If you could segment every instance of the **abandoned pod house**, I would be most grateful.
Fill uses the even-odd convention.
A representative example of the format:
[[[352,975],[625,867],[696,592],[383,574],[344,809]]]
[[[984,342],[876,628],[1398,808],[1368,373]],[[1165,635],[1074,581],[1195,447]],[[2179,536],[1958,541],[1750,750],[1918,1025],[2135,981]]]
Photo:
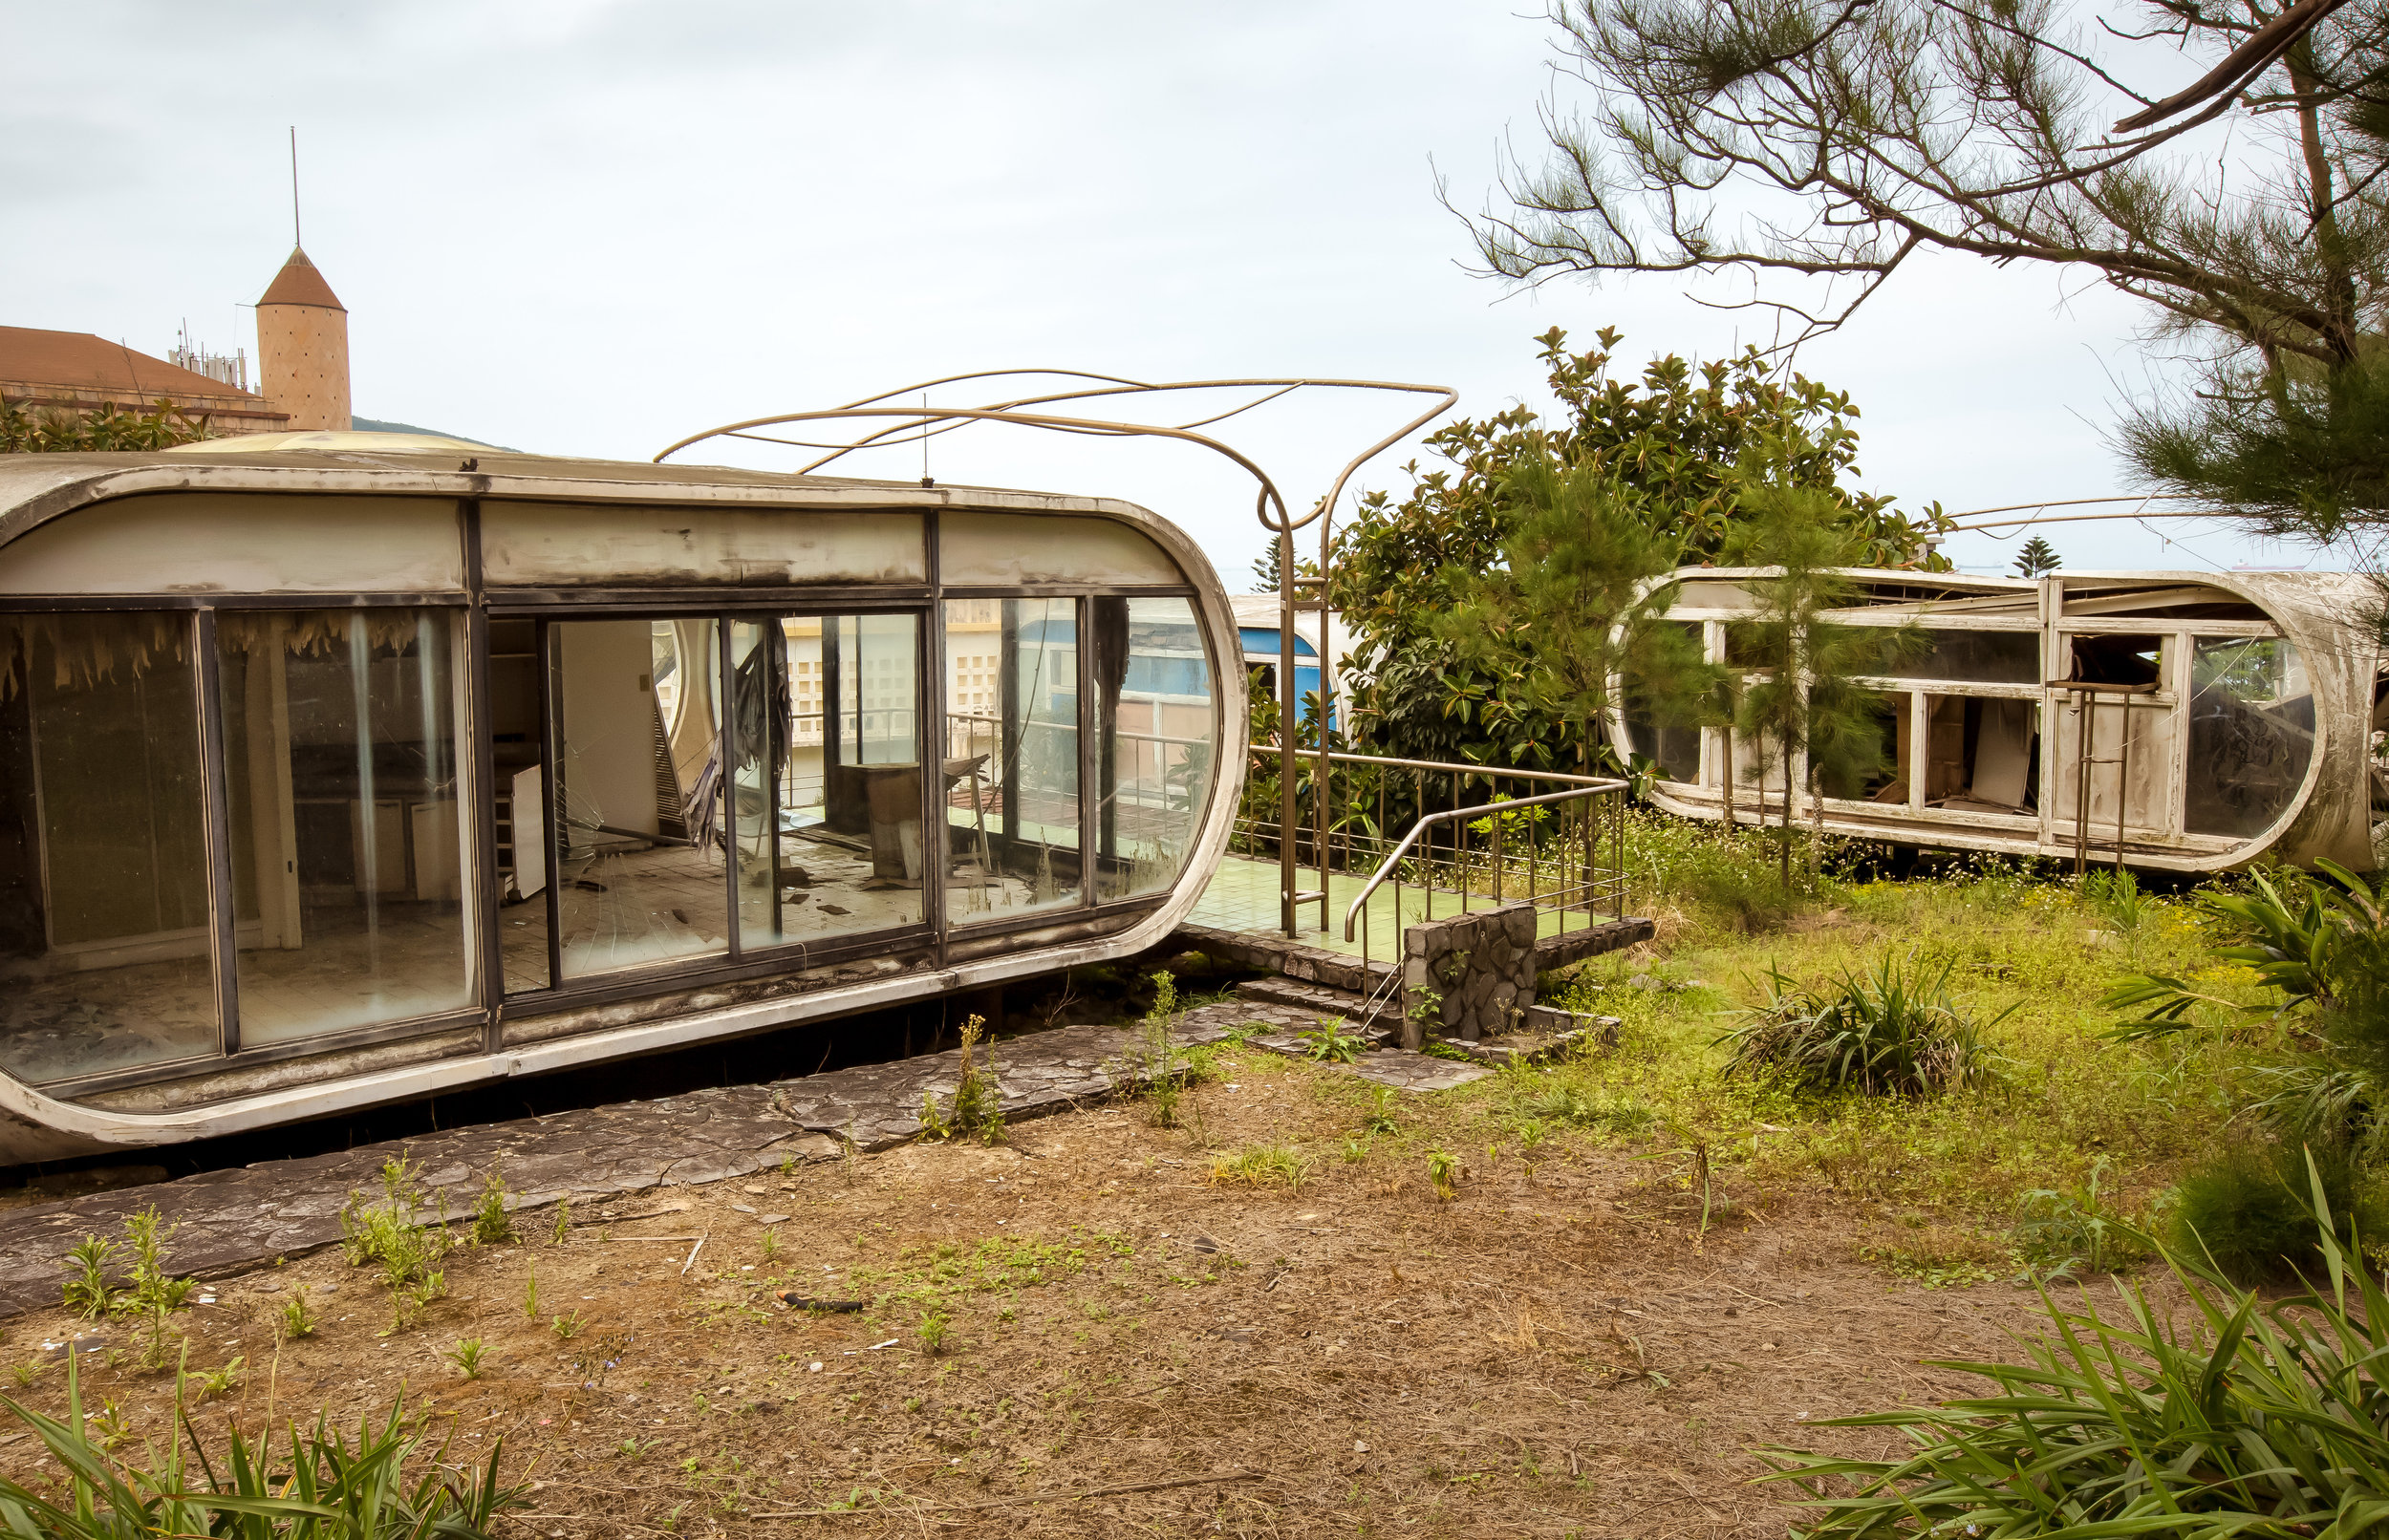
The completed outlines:
[[[2365,578],[2325,573],[2069,572],[2030,579],[1870,569],[1850,574],[1859,601],[1825,617],[1836,624],[1906,629],[1882,676],[1859,680],[1881,699],[1882,770],[1862,783],[1821,786],[1823,824],[1831,832],[1901,843],[2184,871],[2330,858],[2357,870],[2373,868],[2374,734],[2379,652],[2368,616],[2378,601]],[[1656,721],[1629,698],[1612,727],[1655,765],[1654,802],[1678,816],[1721,821],[1729,803],[1744,823],[1783,813],[1784,769],[1742,737],[1720,730]],[[1766,672],[1752,628],[1770,571],[1690,567],[1672,575],[1678,593],[1664,622],[1695,631],[1710,660],[1749,674]],[[1793,816],[1806,822],[1819,811],[1802,789]]]
[[[1092,498],[524,456],[414,436],[312,433],[211,441],[153,455],[9,456],[0,473],[0,1164],[205,1137],[875,1008],[1135,952],[1164,939],[1197,896],[1230,831],[1246,719],[1236,626],[1216,574],[1187,536],[1141,507]]]

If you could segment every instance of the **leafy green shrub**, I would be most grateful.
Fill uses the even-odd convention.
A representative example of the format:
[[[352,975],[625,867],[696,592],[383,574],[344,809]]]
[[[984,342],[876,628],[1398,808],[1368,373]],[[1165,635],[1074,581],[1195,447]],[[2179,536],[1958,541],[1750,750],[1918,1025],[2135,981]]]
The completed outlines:
[[[27,1427],[65,1471],[66,1492],[44,1497],[0,1473],[0,1512],[10,1535],[29,1540],[121,1540],[137,1536],[237,1536],[241,1540],[373,1540],[410,1535],[450,1540],[493,1540],[499,1516],[528,1506],[521,1487],[499,1485],[500,1440],[479,1469],[442,1465],[425,1455],[422,1423],[408,1423],[396,1404],[381,1428],[360,1422],[355,1443],[319,1421],[308,1434],[290,1428],[285,1450],[276,1453],[270,1427],[250,1442],[234,1433],[219,1466],[201,1451],[198,1433],[182,1414],[182,1390],[178,1385],[176,1414],[183,1439],[168,1438],[147,1451],[145,1467],[118,1461],[111,1450],[124,1440],[117,1418],[85,1415],[74,1366],[70,1359],[67,1417],[59,1422],[1,1397],[0,1408]],[[185,1464],[184,1441],[198,1457]]]
[[[2164,1259],[2186,1287],[2195,1319],[2152,1308],[2137,1286],[2123,1291],[2123,1319],[2066,1311],[2043,1295],[2053,1335],[2025,1344],[2024,1363],[1940,1363],[1991,1380],[1991,1393],[1940,1405],[1831,1420],[1818,1425],[1898,1430],[1909,1447],[1897,1459],[1864,1460],[1779,1447],[1765,1450],[1774,1480],[1797,1484],[1817,1522],[1797,1531],[1812,1540],[1914,1535],[2351,1535],[2367,1529],[2389,1484],[2389,1449],[2380,1435],[2382,1391],[2373,1370],[2389,1340],[2389,1293],[2341,1248],[2328,1204],[2308,1215],[2308,1247],[2321,1258],[2324,1287],[2271,1304],[2232,1285],[2189,1252],[2167,1249]],[[2325,1187],[2318,1168],[2308,1177],[2310,1196]]]
[[[2103,1154],[2096,1160],[2086,1183],[2078,1189],[2037,1188],[2025,1192],[2018,1202],[2018,1217],[2011,1238],[2026,1277],[2045,1282],[2072,1275],[2077,1268],[2107,1272],[2145,1257],[2146,1246],[2111,1208],[2099,1189],[2109,1163]]]
[[[1767,1001],[1744,1015],[1744,1024],[1719,1041],[1731,1049],[1730,1072],[1774,1072],[1805,1088],[1914,1096],[1955,1088],[1983,1071],[1990,1055],[1980,1034],[2014,1009],[1978,1024],[1956,1004],[1948,988],[1954,963],[1884,954],[1868,973],[1845,972],[1819,989],[1802,985],[1776,968],[1769,969]]]
[[[2378,1192],[2344,1151],[2241,1143],[2184,1173],[2171,1217],[2173,1248],[2185,1253],[2208,1255],[2227,1276],[2244,1282],[2286,1277],[2315,1263],[2321,1255],[2310,1190],[2316,1181],[2332,1212],[2336,1215],[2339,1245],[2351,1245],[2351,1224],[2371,1234],[2389,1234]]]

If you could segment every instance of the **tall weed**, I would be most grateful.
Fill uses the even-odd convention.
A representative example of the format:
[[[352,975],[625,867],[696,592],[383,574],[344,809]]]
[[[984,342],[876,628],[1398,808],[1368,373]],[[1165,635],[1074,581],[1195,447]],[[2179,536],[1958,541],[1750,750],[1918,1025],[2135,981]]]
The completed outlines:
[[[65,1491],[44,1495],[0,1473],[0,1512],[10,1535],[41,1540],[130,1540],[142,1536],[222,1536],[228,1540],[381,1540],[399,1535],[440,1540],[494,1540],[499,1517],[529,1506],[521,1487],[500,1484],[501,1439],[479,1466],[444,1465],[396,1404],[380,1427],[361,1420],[354,1442],[320,1421],[306,1434],[291,1426],[279,1452],[270,1426],[249,1442],[236,1431],[222,1453],[223,1470],[205,1453],[184,1411],[183,1386],[178,1380],[173,1427],[161,1445],[145,1447],[138,1465],[114,1454],[120,1438],[85,1414],[75,1364],[70,1355],[66,1418],[57,1421],[3,1397],[0,1409],[24,1426],[63,1471]]]

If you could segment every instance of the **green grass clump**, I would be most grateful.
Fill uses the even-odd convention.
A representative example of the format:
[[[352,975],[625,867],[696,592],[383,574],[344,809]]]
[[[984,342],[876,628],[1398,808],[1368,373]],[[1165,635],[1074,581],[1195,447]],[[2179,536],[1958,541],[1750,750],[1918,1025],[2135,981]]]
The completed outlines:
[[[1870,971],[1847,970],[1822,987],[1806,987],[1777,968],[1768,970],[1768,995],[1726,1039],[1732,1071],[1771,1071],[1804,1088],[1914,1096],[1956,1088],[1981,1072],[1989,1056],[1981,1025],[1955,1002],[1950,988],[1954,960],[1931,961],[1884,953]]]
[[[2187,1254],[2206,1253],[2226,1276],[2244,1283],[2288,1278],[2321,1262],[2322,1251],[2309,1190],[2316,1181],[2337,1222],[2338,1245],[2351,1244],[2351,1225],[2368,1234],[2389,1234],[2388,1213],[2376,1185],[2344,1153],[2276,1144],[2239,1144],[2228,1146],[2182,1174],[2171,1217],[2173,1248]]]
[[[1907,1447],[1893,1458],[1871,1461],[1787,1448],[1767,1449],[1775,1479],[1807,1491],[1808,1540],[1910,1535],[2351,1535],[2369,1529],[2389,1483],[2389,1445],[2380,1438],[2381,1390],[2374,1369],[2389,1340],[2389,1294],[2338,1243],[2318,1164],[2309,1174],[2308,1249],[2320,1259],[2315,1290],[2274,1304],[2233,1285],[2193,1253],[2168,1250],[2164,1258],[2189,1293],[2188,1312],[2154,1309],[2137,1287],[2123,1288],[2120,1316],[2066,1310],[2044,1294],[2050,1335],[2026,1343],[2022,1362],[1939,1364],[1990,1380],[1988,1393],[1937,1406],[1836,1419],[1819,1425],[1892,1430]]]
[[[1212,1178],[1215,1183],[1258,1187],[1283,1187],[1290,1192],[1297,1192],[1311,1165],[1294,1146],[1280,1140],[1252,1144],[1218,1157],[1213,1164]]]

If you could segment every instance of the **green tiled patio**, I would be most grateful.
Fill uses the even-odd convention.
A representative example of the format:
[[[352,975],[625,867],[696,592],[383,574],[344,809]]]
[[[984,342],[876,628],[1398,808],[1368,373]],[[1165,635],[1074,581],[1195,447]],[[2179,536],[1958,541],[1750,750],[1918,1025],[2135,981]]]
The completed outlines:
[[[1280,925],[1280,866],[1274,862],[1228,854],[1223,858],[1189,919],[1194,924],[1231,930],[1277,932]],[[1428,892],[1409,884],[1400,889],[1400,915],[1395,913],[1395,889],[1389,882],[1371,894],[1366,910],[1370,957],[1389,960],[1399,955],[1401,931],[1408,925],[1428,917]],[[1327,932],[1318,931],[1318,904],[1302,906],[1302,943],[1356,956],[1363,955],[1360,924],[1351,942],[1343,940],[1344,915],[1367,880],[1361,875],[1329,873],[1330,917]],[[1459,894],[1440,889],[1433,893],[1433,916],[1449,917],[1460,911]],[[1560,935],[1563,916],[1550,909],[1538,913],[1538,936]],[[1494,901],[1482,893],[1469,896],[1471,909],[1490,907]],[[1569,930],[1584,928],[1586,918],[1581,913],[1565,916]],[[1317,882],[1317,874],[1305,867],[1298,880],[1305,887]]]

